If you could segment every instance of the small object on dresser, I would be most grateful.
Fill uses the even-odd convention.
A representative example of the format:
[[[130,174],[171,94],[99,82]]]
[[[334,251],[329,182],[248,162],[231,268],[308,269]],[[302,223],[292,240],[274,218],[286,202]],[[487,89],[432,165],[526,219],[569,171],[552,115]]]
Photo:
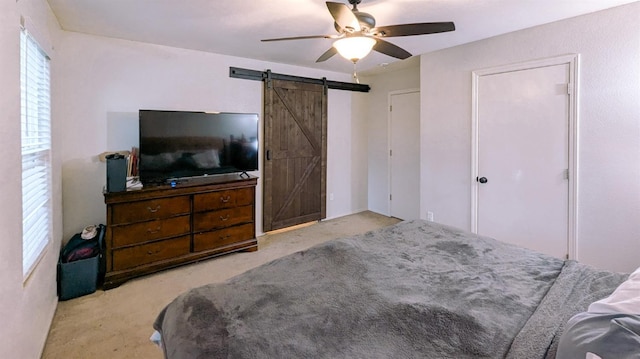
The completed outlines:
[[[126,188],[127,190],[131,190],[142,189],[143,187],[142,183],[140,182],[138,177],[127,177]]]
[[[106,179],[107,183],[106,187],[108,192],[120,192],[126,190],[126,185],[127,163],[125,156],[115,153],[110,155],[106,156],[107,164]]]

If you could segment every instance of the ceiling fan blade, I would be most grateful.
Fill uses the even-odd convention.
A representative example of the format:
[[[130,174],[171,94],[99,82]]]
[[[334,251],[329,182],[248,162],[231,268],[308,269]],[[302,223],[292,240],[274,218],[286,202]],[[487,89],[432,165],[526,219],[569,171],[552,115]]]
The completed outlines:
[[[393,57],[400,59],[404,59],[408,58],[412,56],[412,54],[401,48],[393,44],[381,39],[377,38],[376,43],[373,47],[373,50],[387,55]]]
[[[263,39],[260,41],[265,42],[279,41],[288,40],[296,40],[307,39],[324,38],[328,39],[341,37],[338,35],[311,35],[309,36],[301,36],[291,37],[279,38]]]
[[[388,37],[407,36],[429,34],[453,31],[455,30],[455,26],[453,22],[432,22],[428,23],[419,23],[395,25],[376,27],[369,32],[375,36],[384,37]]]
[[[343,29],[347,29],[353,31],[361,31],[360,23],[355,15],[348,6],[342,3],[332,2],[326,2],[327,7],[333,18],[335,22],[339,27]]]
[[[337,50],[333,47],[332,47],[323,54],[316,60],[316,63],[321,62],[323,62],[327,60],[336,54],[337,54]]]

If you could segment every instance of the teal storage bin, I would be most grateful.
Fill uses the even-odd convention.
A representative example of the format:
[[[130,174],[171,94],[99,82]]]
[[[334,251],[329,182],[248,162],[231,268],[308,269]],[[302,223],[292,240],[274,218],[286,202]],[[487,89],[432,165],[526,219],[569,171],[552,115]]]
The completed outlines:
[[[94,227],[96,230],[96,237],[83,240],[80,233],[73,236],[65,246],[61,249],[57,267],[57,289],[59,300],[63,301],[74,298],[93,293],[97,290],[103,279],[105,271],[104,254],[104,235],[107,228],[101,224]]]
[[[79,260],[67,263],[58,262],[58,292],[59,300],[63,301],[74,298],[93,293],[97,290],[98,276],[100,264],[100,255],[95,257]]]

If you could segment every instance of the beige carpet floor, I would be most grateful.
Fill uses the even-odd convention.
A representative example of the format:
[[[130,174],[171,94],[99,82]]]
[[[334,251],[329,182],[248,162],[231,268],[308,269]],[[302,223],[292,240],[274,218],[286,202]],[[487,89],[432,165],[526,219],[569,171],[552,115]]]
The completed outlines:
[[[162,358],[161,350],[148,340],[153,331],[152,324],[158,312],[175,297],[189,288],[222,281],[277,258],[299,251],[332,239],[358,234],[397,223],[397,219],[366,211],[360,213],[270,233],[258,238],[259,251],[235,253],[131,280],[116,288],[106,291],[99,290],[92,294],[59,303],[55,314],[42,357],[46,359],[63,358],[105,358],[116,359],[143,358],[147,359]]]

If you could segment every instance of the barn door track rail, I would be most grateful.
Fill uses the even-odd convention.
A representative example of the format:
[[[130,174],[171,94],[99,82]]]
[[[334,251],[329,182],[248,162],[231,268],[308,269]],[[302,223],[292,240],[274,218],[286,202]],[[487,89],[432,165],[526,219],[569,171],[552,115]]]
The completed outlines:
[[[325,88],[332,89],[360,92],[370,92],[370,85],[362,84],[335,81],[327,80],[326,78],[318,79],[282,74],[274,73],[270,70],[262,71],[253,70],[234,67],[230,67],[229,77],[261,81],[266,81],[269,87],[271,80],[281,80],[315,84],[324,85]]]

